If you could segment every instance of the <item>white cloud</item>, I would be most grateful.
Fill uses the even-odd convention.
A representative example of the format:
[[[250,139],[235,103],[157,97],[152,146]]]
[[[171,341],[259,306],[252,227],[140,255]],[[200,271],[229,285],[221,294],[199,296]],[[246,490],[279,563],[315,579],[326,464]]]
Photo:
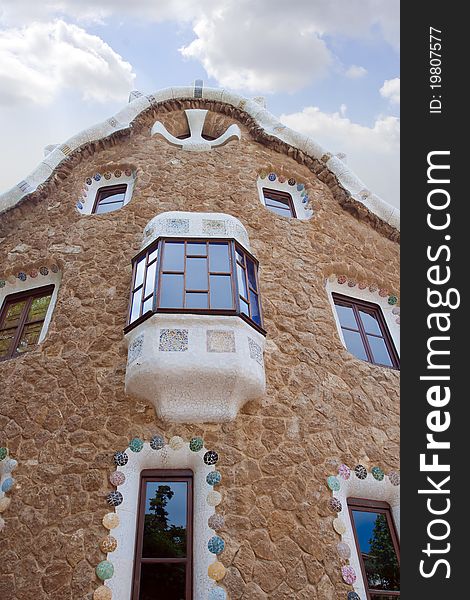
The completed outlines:
[[[116,99],[125,100],[135,77],[131,65],[127,62],[98,36],[88,34],[84,29],[60,20],[50,23],[34,23],[21,29],[11,28],[0,32],[0,104],[9,105],[20,102],[30,102],[45,104],[52,102],[59,92],[66,90],[76,90],[84,99],[105,102]]]
[[[319,108],[311,106],[305,108],[300,112],[281,115],[281,121],[285,124],[294,129],[310,136],[327,150],[334,152],[344,152],[347,156],[349,166],[371,191],[382,197],[386,201],[395,206],[399,206],[399,147],[400,127],[398,118],[391,116],[379,117],[371,128],[353,122],[340,113],[323,113]]]
[[[176,21],[192,24],[195,39],[181,48],[182,56],[200,61],[210,77],[214,77],[223,86],[255,92],[295,91],[324,76],[335,62],[333,54],[326,41],[328,36],[340,35],[347,39],[383,39],[397,48],[399,37],[399,0],[297,0],[293,3],[281,0],[173,0],[166,2],[151,0],[60,0],[3,0],[0,18],[6,24],[17,23],[24,19],[49,19],[54,16],[69,17],[84,22],[100,22],[111,16],[148,22]],[[349,68],[351,77],[363,76],[362,67]]]
[[[395,78],[390,80],[386,80],[383,85],[380,89],[380,94],[385,98],[389,99],[390,103],[395,104],[400,104],[400,78]]]
[[[355,65],[351,65],[347,70],[345,73],[346,77],[350,78],[351,79],[358,79],[363,77],[367,74],[367,70],[364,67]]]

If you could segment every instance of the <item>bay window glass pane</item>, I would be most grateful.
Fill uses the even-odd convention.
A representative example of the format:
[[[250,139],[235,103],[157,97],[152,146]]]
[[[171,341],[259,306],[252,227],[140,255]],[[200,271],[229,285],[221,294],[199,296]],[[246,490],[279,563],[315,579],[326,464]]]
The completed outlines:
[[[245,262],[244,256],[237,248],[236,253],[236,258],[238,262],[244,266]]]
[[[226,273],[230,271],[229,250],[228,244],[224,243],[210,243],[209,246],[210,268],[210,272],[224,272]]]
[[[147,269],[147,271],[145,289],[144,297],[146,297],[154,291],[155,285],[155,279],[157,262],[153,262]]]
[[[16,352],[20,353],[24,353],[30,351],[37,345],[41,331],[43,326],[42,320],[41,322],[29,324],[24,327],[17,347]]]
[[[212,309],[229,309],[233,308],[232,285],[230,275],[210,275],[210,300]]]
[[[184,272],[184,242],[165,242],[163,252],[163,271],[173,271]]]
[[[142,554],[142,558],[186,558],[187,505],[187,497],[188,483],[184,481],[173,482],[169,481],[148,481],[146,485],[145,510]]]
[[[2,328],[16,327],[19,323],[21,315],[26,303],[26,300],[22,300],[14,303],[11,303],[6,310],[6,313],[3,319],[2,324]]]
[[[377,319],[374,315],[359,309],[359,313],[366,332],[373,334],[382,335],[382,333]]]
[[[252,320],[259,325],[261,325],[261,317],[260,313],[259,306],[258,296],[250,290],[250,296],[251,316]]]
[[[244,301],[244,300],[240,298],[240,312],[248,316],[248,317],[250,316],[248,303]]]
[[[145,257],[141,258],[136,267],[135,275],[134,288],[135,289],[142,285],[144,276],[145,264]]]
[[[364,360],[368,360],[367,356],[361,336],[358,332],[351,331],[344,329],[342,331],[346,346],[349,351],[358,358]]]
[[[132,302],[131,313],[130,318],[130,322],[132,322],[137,319],[140,315],[140,311],[142,296],[142,289],[141,287],[138,291],[134,292]]]
[[[44,320],[51,300],[52,295],[45,295],[45,296],[34,298],[29,309],[27,317],[27,321]]]
[[[208,290],[207,258],[186,258],[186,290]]]
[[[209,309],[208,297],[208,293],[202,293],[198,292],[194,293],[186,292],[186,308]]]
[[[142,314],[144,314],[149,311],[152,310],[153,306],[153,296],[150,296],[149,298],[144,301],[142,309]]]
[[[192,243],[187,243],[186,250],[187,257],[188,256],[197,255],[201,256],[205,256],[206,254],[206,243],[204,242],[194,242]]]
[[[366,574],[369,589],[374,590],[399,591],[400,587],[400,580],[399,565],[387,519],[386,513],[357,510],[352,510],[353,519],[357,538]]]
[[[247,271],[249,284],[252,289],[256,291],[257,291],[256,272],[256,268],[254,262],[248,258],[247,259]]]
[[[358,325],[355,318],[353,308],[340,305],[336,305],[336,310],[341,326],[351,328],[356,330],[358,329]]]
[[[139,600],[156,600],[160,598],[167,600],[185,600],[186,596],[185,592],[186,582],[186,568],[184,564],[152,563],[154,564],[142,563],[141,568],[140,589]]]
[[[155,260],[157,259],[158,253],[158,247],[150,253],[148,258],[148,262],[149,264]]]
[[[388,349],[385,342],[383,338],[368,335],[367,337],[372,353],[374,360],[375,364],[380,364],[388,366],[393,366],[389,353]]]
[[[177,274],[162,274],[160,280],[160,307],[165,308],[183,308],[183,296],[184,276]]]
[[[248,299],[248,295],[245,277],[245,271],[241,266],[237,264],[237,270],[238,288],[239,294],[245,298],[246,299]]]

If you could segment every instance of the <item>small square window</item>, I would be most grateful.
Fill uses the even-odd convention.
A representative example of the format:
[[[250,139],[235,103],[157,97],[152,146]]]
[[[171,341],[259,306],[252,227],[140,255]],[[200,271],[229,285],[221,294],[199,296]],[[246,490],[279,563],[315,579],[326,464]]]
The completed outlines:
[[[123,207],[124,205],[127,188],[127,184],[121,184],[123,185],[108,186],[100,188],[97,192],[94,206],[92,212],[95,214],[102,214],[114,211]]]
[[[399,359],[381,310],[378,305],[354,298],[333,293],[332,295],[340,327],[346,347],[356,357],[374,364],[399,369]]]
[[[285,217],[296,218],[296,215],[293,200],[289,193],[271,189],[263,188],[263,195],[265,206],[272,212]]]
[[[45,319],[51,301],[54,286],[48,286],[7,296],[0,312],[0,360],[5,360],[33,350],[37,346],[43,327]]]

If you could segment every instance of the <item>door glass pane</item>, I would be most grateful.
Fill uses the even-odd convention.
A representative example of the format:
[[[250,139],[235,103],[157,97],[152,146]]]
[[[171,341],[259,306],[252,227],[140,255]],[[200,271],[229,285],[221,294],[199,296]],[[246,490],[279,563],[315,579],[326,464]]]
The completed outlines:
[[[186,568],[184,564],[157,564],[141,564],[141,572],[139,600],[155,600],[159,599],[172,600],[185,600],[186,596],[185,589],[186,583]]]
[[[207,262],[207,258],[186,258],[186,290],[208,290]]]
[[[368,360],[366,352],[363,343],[362,339],[359,333],[343,329],[342,331],[346,346],[349,351],[358,358],[364,360]]]
[[[157,264],[158,263],[154,262],[147,268],[147,272],[145,290],[144,297],[148,296],[148,295],[154,291],[155,283],[156,266]]]
[[[152,481],[146,483],[146,491],[144,525],[142,554],[142,558],[184,558],[186,554],[187,498],[187,482]]]
[[[205,309],[209,308],[208,301],[208,293],[199,293],[201,292],[192,293],[186,292],[186,308],[194,308]]]
[[[10,329],[8,330],[0,331],[0,358],[7,355],[11,345],[13,337],[14,337],[17,331],[16,329]]]
[[[27,321],[44,320],[51,300],[52,295],[46,295],[46,296],[34,298],[32,301],[30,308],[28,312]]]
[[[187,243],[186,252],[187,256],[196,255],[201,256],[205,256],[207,251],[206,248],[206,243],[204,242],[195,242],[193,243]]]
[[[372,351],[373,358],[375,363],[389,366],[393,366],[386,344],[383,338],[376,337],[368,335],[367,338]]]
[[[143,282],[145,263],[145,257],[143,257],[139,262],[137,265],[135,275],[134,289],[140,286]]]
[[[256,268],[254,262],[248,258],[247,259],[247,270],[249,283],[250,287],[256,291],[257,291],[256,274]]]
[[[160,281],[161,290],[160,291],[160,307],[165,308],[183,308],[183,289],[184,279],[183,275],[171,274],[162,274]]]
[[[341,326],[351,328],[357,330],[358,326],[355,318],[354,313],[352,308],[340,305],[336,305],[336,309],[337,313]]]
[[[366,573],[369,588],[390,591],[400,591],[400,580],[399,565],[385,513],[380,513],[357,510],[352,510],[353,518],[357,537]]]
[[[250,297],[251,313],[252,311],[251,317],[253,321],[259,325],[261,325],[261,317],[259,307],[258,296],[250,290]]]
[[[210,300],[212,309],[227,309],[233,308],[232,287],[230,275],[210,275],[210,294],[211,292]]]
[[[359,309],[359,313],[366,332],[374,334],[382,335],[382,333],[377,319],[374,315]]]
[[[241,266],[237,264],[237,274],[238,282],[239,294],[245,298],[248,299],[248,295],[246,283],[245,278],[245,271]]]
[[[184,272],[184,244],[181,242],[165,242],[164,246],[163,255],[163,270],[168,271],[175,271]]]
[[[224,243],[209,243],[210,269],[211,272],[230,272],[229,252],[229,248],[228,244]]]
[[[25,326],[17,347],[16,352],[23,353],[31,350],[37,345],[40,334],[43,326],[43,321],[31,324]]]
[[[130,322],[132,322],[137,319],[140,315],[140,308],[142,296],[142,289],[141,287],[138,291],[133,294],[132,305],[131,311]]]
[[[16,327],[18,325],[21,314],[26,303],[26,299],[15,303],[9,304],[8,308],[6,309],[6,313],[3,319],[2,328],[12,327]]]

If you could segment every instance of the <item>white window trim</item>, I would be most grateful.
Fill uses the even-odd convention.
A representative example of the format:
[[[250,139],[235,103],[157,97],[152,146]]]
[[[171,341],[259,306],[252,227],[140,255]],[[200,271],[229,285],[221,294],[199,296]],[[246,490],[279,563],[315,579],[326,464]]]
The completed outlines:
[[[89,175],[92,181],[91,184],[84,183],[84,186],[82,192],[82,196],[77,202],[76,207],[79,213],[83,215],[93,215],[93,209],[98,191],[102,188],[119,185],[127,185],[126,193],[124,200],[123,207],[127,205],[132,198],[135,181],[135,174],[134,170],[130,176],[126,176],[123,170],[119,169],[114,169],[121,171],[121,177],[116,177],[113,170],[110,179],[105,179],[104,174],[99,172],[100,180],[96,181],[93,175]],[[79,208],[81,204],[83,208]],[[113,212],[117,211],[109,211]]]
[[[326,284],[326,290],[336,323],[339,336],[343,346],[347,349],[333,298],[333,292],[341,295],[375,304],[379,306],[398,355],[400,357],[400,328],[397,322],[397,315],[393,313],[395,306],[388,304],[388,296],[382,297],[377,293],[370,292],[368,288],[361,290],[357,285],[351,288],[346,284],[340,284],[335,281],[328,280]]]
[[[268,210],[270,209],[266,206],[263,192],[263,188],[276,190],[287,193],[291,196],[295,210],[296,217],[284,217],[287,218],[302,220],[309,220],[313,215],[313,210],[308,208],[309,204],[304,204],[302,201],[301,191],[298,191],[296,185],[290,186],[286,180],[283,184],[277,179],[274,181],[270,181],[267,176],[263,180],[258,176],[257,183],[257,187],[260,200],[263,206]]]
[[[7,279],[5,286],[0,289],[0,310],[2,309],[7,296],[22,292],[33,292],[37,289],[45,286],[54,285],[51,301],[47,310],[43,325],[38,341],[39,346],[46,336],[54,310],[58,295],[61,279],[61,272],[54,273],[49,269],[49,273],[45,276],[38,274],[36,278],[27,277],[26,281],[22,281],[17,278],[11,283]]]
[[[353,527],[351,520],[347,503],[347,498],[361,498],[369,500],[377,500],[387,502],[390,506],[393,520],[398,538],[400,538],[400,486],[394,486],[386,475],[382,481],[376,480],[370,472],[364,480],[358,479],[352,469],[349,480],[344,480],[340,477],[341,486],[339,491],[333,492],[333,496],[339,500],[342,505],[342,509],[338,516],[343,522],[346,528],[345,532],[341,537],[341,541],[349,545],[351,552],[349,563],[354,570],[357,578],[353,586],[355,592],[362,598],[367,598],[364,579],[363,581],[359,554],[356,545]]]
[[[112,590],[114,600],[130,600],[132,592],[136,532],[141,472],[147,469],[189,469],[193,471],[193,599],[198,600],[207,598],[209,591],[217,585],[208,576],[208,568],[217,558],[209,552],[207,545],[209,539],[216,534],[208,525],[208,520],[215,512],[215,508],[207,503],[207,495],[214,489],[206,481],[206,477],[209,472],[214,471],[216,467],[206,465],[202,458],[207,450],[203,448],[198,452],[191,451],[187,443],[179,450],[172,450],[168,444],[160,450],[153,450],[146,441],[142,450],[137,453],[126,450],[129,459],[127,464],[116,469],[124,474],[126,478],[125,483],[117,488],[123,496],[123,501],[115,510],[120,519],[120,525],[109,533],[118,541],[117,549],[108,555],[108,560],[114,564],[114,576],[104,584]]]

